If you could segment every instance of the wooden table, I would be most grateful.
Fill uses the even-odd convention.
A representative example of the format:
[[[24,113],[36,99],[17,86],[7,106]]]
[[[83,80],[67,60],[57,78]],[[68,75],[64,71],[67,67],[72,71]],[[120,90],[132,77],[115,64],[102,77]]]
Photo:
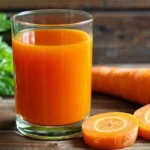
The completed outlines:
[[[20,134],[16,131],[15,124],[15,118],[14,99],[4,99],[0,101],[0,150],[95,150],[85,145],[81,137],[69,140],[59,141],[45,141],[35,140],[18,135]],[[141,107],[141,106],[118,98],[106,95],[95,93],[93,93],[92,108],[92,114],[102,113],[103,112],[120,111],[124,112],[133,113],[137,108]],[[133,146],[124,149],[127,150],[150,150],[150,142],[146,140],[139,138],[138,138],[136,142]]]

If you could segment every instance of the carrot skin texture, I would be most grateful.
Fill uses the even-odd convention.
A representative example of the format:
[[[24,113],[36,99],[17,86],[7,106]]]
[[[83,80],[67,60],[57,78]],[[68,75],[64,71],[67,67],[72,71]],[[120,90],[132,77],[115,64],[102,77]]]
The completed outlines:
[[[150,103],[150,96],[149,92],[150,86],[150,69],[144,68],[136,68],[138,69],[130,68],[125,68],[98,66],[94,66],[92,69],[92,90],[98,92],[100,92],[113,95],[116,96],[129,100],[133,102],[145,105],[146,104]]]

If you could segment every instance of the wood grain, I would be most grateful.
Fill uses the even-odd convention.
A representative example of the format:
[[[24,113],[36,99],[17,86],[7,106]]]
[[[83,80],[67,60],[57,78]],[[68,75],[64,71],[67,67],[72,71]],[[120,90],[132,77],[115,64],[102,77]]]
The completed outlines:
[[[26,0],[1,0],[0,10],[1,9],[3,9],[3,11],[15,10],[19,9],[17,10],[37,9],[41,9],[46,8],[44,9],[55,8],[64,8],[75,9],[92,8],[99,8],[101,5],[102,7],[104,2],[105,4],[105,0],[72,0],[74,1],[66,0],[43,0],[45,1],[37,0],[28,1]]]
[[[8,99],[8,98],[1,101],[0,102],[0,150],[95,150],[85,145],[81,137],[75,138],[75,139],[60,141],[45,141],[35,140],[22,136],[16,131],[15,126],[15,107],[14,109],[15,101],[12,99]],[[101,94],[99,93],[93,93],[92,102],[92,114],[95,114],[105,112],[118,111],[132,113],[141,106],[124,100],[119,98]],[[138,138],[137,142],[131,147],[125,149],[128,150],[148,150],[150,144],[148,141]]]
[[[23,137],[19,135],[14,131],[1,131],[0,134],[0,139],[3,139],[1,140],[0,141],[0,150],[96,150],[85,145],[82,139],[83,138],[75,138],[70,140],[60,141],[40,141],[27,138]],[[140,138],[138,138],[136,142],[133,146],[123,149],[126,150],[149,150],[150,143],[149,142],[149,141],[144,140]]]
[[[150,11],[141,12],[137,11],[117,12],[87,12],[91,13],[94,19],[94,38],[93,59],[93,64],[97,64],[118,63],[150,63]],[[6,40],[10,45],[11,43],[10,32],[6,33],[4,33],[4,40]],[[11,15],[13,14],[9,14],[9,16]]]
[[[106,3],[107,8],[116,9],[146,9],[150,8],[150,0],[106,0],[105,4]]]
[[[149,53],[150,47],[150,13],[149,11],[147,12],[142,12],[144,13],[136,12],[120,12],[108,13],[110,12],[102,13],[93,13],[94,19],[94,43],[93,62],[94,64],[111,63],[149,63],[150,61],[150,51]]]
[[[95,114],[110,111],[122,111],[130,113],[132,113],[140,106],[129,102],[124,101],[123,99],[119,99],[119,98],[101,94],[93,93],[92,109],[91,114]],[[6,99],[8,100],[4,100],[0,101],[0,130],[11,130],[15,129],[15,109],[14,104],[15,106],[15,101],[11,99]]]
[[[0,10],[7,11],[7,12],[11,10],[22,10],[33,9],[52,8],[60,8],[79,9],[90,9],[94,10],[95,9],[106,10],[110,9],[113,10],[120,9],[118,10],[135,9],[149,9],[150,7],[150,0],[71,0],[73,1],[67,0],[43,0],[45,1],[37,0],[31,0],[33,1],[25,0],[1,0]]]

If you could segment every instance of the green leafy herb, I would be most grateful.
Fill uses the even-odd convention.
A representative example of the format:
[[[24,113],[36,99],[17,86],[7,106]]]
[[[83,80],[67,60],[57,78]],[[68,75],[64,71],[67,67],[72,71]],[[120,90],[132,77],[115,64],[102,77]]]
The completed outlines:
[[[12,54],[12,50],[10,46],[5,42],[4,43],[3,38],[4,37],[0,36],[0,95],[2,96],[9,95],[13,95],[14,93],[14,86],[13,75],[13,71]],[[0,13],[0,32],[4,32],[9,30],[10,28],[10,21],[8,20],[7,19],[5,14]]]
[[[0,13],[0,32],[8,31],[10,28],[10,20],[8,20],[6,15],[2,13]]]

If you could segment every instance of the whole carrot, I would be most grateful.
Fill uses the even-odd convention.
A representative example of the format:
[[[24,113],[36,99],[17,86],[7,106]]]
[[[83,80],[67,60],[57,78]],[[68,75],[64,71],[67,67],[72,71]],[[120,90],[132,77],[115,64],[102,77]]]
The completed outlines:
[[[133,69],[128,68],[108,67],[100,66],[96,66],[92,68],[92,90],[94,91],[101,92],[113,95],[118,96],[140,104],[146,104],[150,103],[150,69],[145,68],[141,68]]]

